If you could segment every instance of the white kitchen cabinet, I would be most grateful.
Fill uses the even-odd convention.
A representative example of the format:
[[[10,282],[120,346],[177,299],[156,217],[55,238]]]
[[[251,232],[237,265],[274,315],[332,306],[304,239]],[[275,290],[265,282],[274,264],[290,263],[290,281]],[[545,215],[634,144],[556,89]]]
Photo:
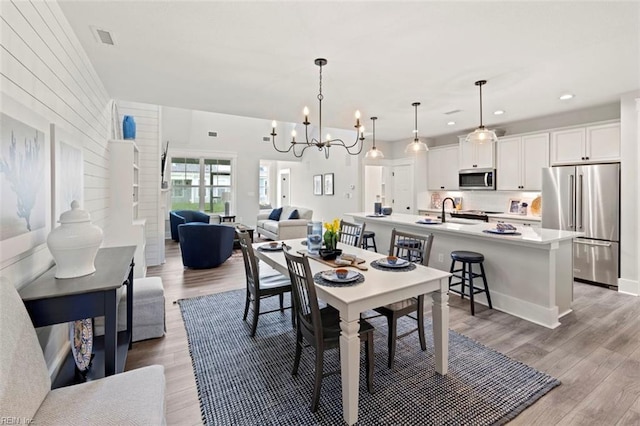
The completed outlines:
[[[551,152],[550,159],[552,165],[563,164],[590,163],[612,161],[620,161],[620,123],[618,122],[555,131],[551,133]]]
[[[461,170],[478,168],[479,169],[491,169],[495,167],[495,142],[479,143],[466,142],[464,137],[459,137],[459,167]]]
[[[427,185],[429,190],[458,190],[458,173],[459,157],[458,159],[459,147],[456,145],[432,148],[428,151],[427,168]]]
[[[145,219],[138,219],[139,185],[139,151],[137,145],[131,140],[110,140],[108,144],[110,160],[110,201],[109,226],[105,233],[104,246],[113,246],[136,245],[136,251],[134,257],[135,264],[134,271],[134,276],[138,278],[146,276],[146,261],[145,250],[146,246],[145,227]]]
[[[541,133],[500,139],[497,143],[497,190],[524,190],[541,191],[541,169],[549,166],[549,133]]]

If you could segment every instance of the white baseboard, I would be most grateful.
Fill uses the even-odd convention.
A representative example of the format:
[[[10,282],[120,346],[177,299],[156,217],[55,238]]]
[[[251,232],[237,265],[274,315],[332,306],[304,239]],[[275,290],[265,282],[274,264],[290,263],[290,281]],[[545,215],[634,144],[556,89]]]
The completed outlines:
[[[60,369],[63,365],[71,349],[70,347],[70,343],[67,339],[61,346],[55,357],[48,368],[50,377],[52,382],[57,375]]]
[[[508,296],[498,292],[491,290],[490,294],[491,296],[493,308],[498,310],[548,328],[553,329],[561,325],[558,320],[560,316],[557,307],[548,308]],[[488,306],[485,294],[479,294],[475,296],[475,302]],[[569,312],[563,312],[564,316]]]
[[[638,281],[620,278],[618,280],[618,292],[635,296],[640,296],[640,282]]]

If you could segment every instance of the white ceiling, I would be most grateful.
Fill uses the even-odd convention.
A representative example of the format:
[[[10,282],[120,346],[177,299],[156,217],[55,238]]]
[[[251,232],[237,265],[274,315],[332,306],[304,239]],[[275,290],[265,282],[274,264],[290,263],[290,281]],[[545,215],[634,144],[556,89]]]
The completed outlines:
[[[422,102],[418,110],[419,136],[434,136],[471,129],[479,124],[479,96],[474,81],[485,78],[489,82],[483,87],[484,121],[489,126],[618,101],[620,94],[640,88],[640,2],[512,2],[304,1],[83,1],[58,1],[112,98],[282,121],[301,122],[303,106],[311,108],[311,124],[317,124],[318,67],[312,61],[321,56],[330,62],[323,69],[323,126],[352,128],[354,110],[361,109],[365,126],[370,126],[369,116],[377,115],[376,139],[395,140],[411,137],[414,124],[413,101]],[[111,31],[117,46],[99,45],[90,27]],[[565,91],[576,94],[570,102],[557,100]],[[507,111],[500,117],[492,115],[497,108]],[[451,110],[461,110],[458,114],[444,115]],[[446,126],[449,120],[457,121],[455,126]]]

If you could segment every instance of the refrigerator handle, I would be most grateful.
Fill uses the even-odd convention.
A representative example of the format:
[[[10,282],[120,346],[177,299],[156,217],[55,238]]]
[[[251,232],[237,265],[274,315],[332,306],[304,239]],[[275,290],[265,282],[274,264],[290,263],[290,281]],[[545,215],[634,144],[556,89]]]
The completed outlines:
[[[574,244],[578,244],[594,246],[603,247],[609,247],[613,246],[611,242],[602,242],[587,240],[587,241],[580,239],[574,239]]]
[[[569,221],[568,227],[572,230],[574,230],[574,224],[573,222],[575,218],[575,176],[570,174],[569,179],[569,195],[570,193],[569,200],[569,217],[570,223]]]
[[[576,209],[576,230],[583,230],[583,198],[584,200],[583,193],[583,174],[579,174],[577,195],[579,198],[577,207],[579,207],[579,214]],[[578,226],[578,224],[578,218],[580,222]]]

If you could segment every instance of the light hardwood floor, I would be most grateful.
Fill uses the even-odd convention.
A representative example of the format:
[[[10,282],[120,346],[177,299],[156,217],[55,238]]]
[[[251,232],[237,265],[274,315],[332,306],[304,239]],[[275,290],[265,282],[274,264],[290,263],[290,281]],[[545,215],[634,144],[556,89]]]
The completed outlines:
[[[475,317],[470,316],[468,302],[455,295],[450,297],[450,328],[490,347],[560,379],[563,383],[509,423],[515,425],[640,425],[640,299],[598,287],[576,283],[574,287],[574,311],[563,319],[561,327],[551,330],[494,310],[478,305]],[[244,269],[240,252],[236,251],[233,257],[218,268],[206,270],[183,270],[178,244],[168,240],[166,244],[166,262],[163,266],[149,267],[146,275],[162,277],[165,289],[167,334],[163,338],[134,343],[127,360],[127,370],[153,364],[164,364],[167,383],[166,394],[168,425],[192,425],[201,424],[199,404],[186,335],[178,305],[172,302],[179,299],[244,288]],[[237,318],[241,322],[241,311]]]

